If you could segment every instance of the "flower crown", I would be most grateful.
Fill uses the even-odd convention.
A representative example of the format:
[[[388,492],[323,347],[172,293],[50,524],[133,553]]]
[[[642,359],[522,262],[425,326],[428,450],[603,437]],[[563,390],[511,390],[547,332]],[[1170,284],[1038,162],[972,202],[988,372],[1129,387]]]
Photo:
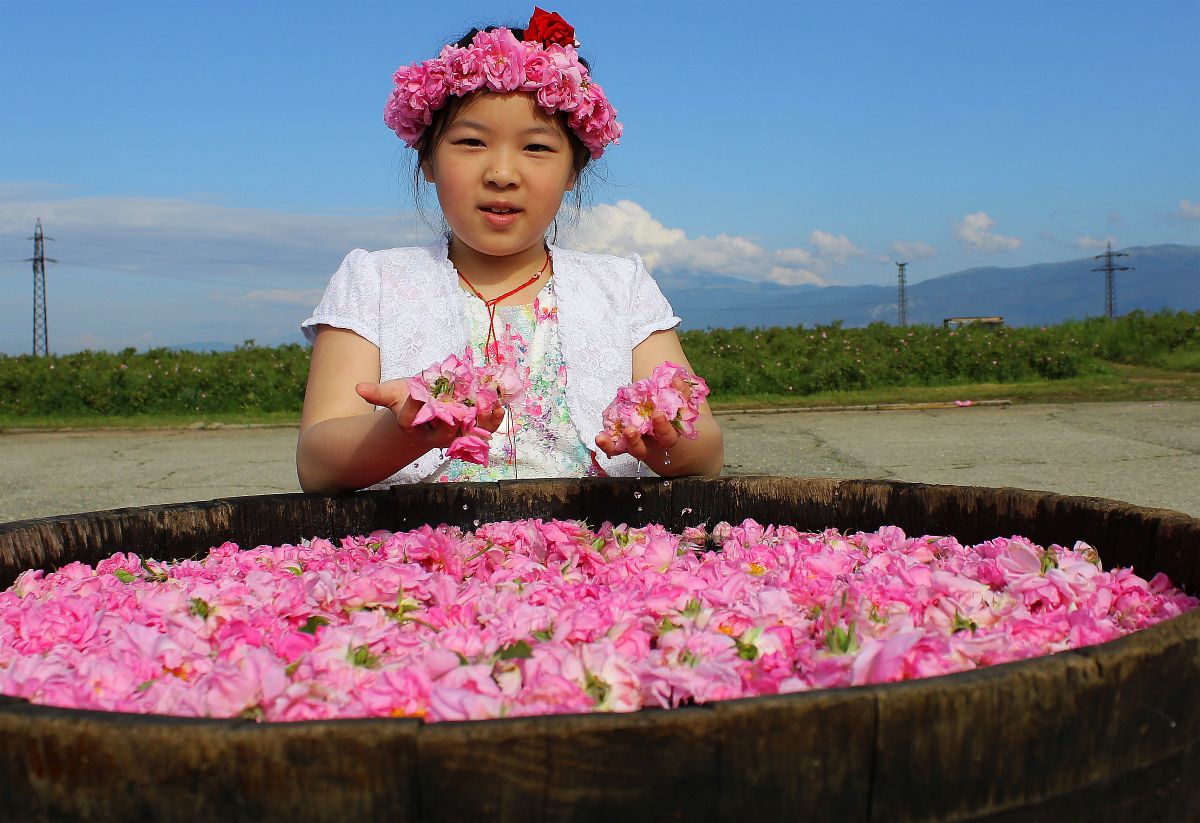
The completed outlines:
[[[395,86],[385,108],[384,122],[412,148],[432,121],[433,112],[442,108],[450,96],[462,97],[481,90],[503,93],[518,91],[534,93],[537,103],[547,113],[566,112],[569,126],[595,159],[601,156],[607,144],[619,142],[623,128],[600,85],[592,81],[577,54],[573,28],[558,15],[536,8],[521,41],[507,27],[476,33],[467,47],[445,45],[438,57],[398,69],[393,76]]]

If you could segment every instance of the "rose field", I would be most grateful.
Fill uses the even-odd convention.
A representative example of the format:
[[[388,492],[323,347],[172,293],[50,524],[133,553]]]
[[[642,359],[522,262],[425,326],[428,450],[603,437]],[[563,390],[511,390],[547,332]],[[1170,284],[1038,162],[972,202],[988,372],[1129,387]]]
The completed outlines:
[[[706,379],[717,404],[766,397],[784,401],[824,392],[848,392],[900,386],[953,386],[968,383],[1052,383],[1111,370],[1115,364],[1150,366],[1176,373],[1200,372],[1200,312],[1166,312],[1148,315],[1135,312],[1111,322],[1102,318],[1044,327],[952,330],[930,326],[897,327],[881,324],[852,329],[834,325],[809,328],[721,329],[682,332],[681,339],[695,373]],[[0,355],[0,419],[15,421],[53,415],[80,418],[145,414],[299,414],[308,368],[308,349],[301,345],[260,347],[250,341],[230,352],[197,352],[162,349],[91,352],[40,358]]]

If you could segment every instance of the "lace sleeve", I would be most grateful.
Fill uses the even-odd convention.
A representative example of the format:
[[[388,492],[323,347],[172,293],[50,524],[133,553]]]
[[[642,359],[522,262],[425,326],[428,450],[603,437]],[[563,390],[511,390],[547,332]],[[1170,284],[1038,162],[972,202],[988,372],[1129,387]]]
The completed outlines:
[[[654,332],[673,328],[681,322],[679,317],[675,316],[669,303],[649,273],[639,255],[634,254],[630,256],[635,265],[635,271],[632,281],[629,314],[632,346],[636,346]]]
[[[370,253],[362,249],[355,249],[348,253],[330,281],[319,303],[311,315],[301,323],[301,330],[309,341],[315,340],[318,324],[324,324],[352,331],[378,347],[380,343],[380,274],[377,266],[372,263]]]

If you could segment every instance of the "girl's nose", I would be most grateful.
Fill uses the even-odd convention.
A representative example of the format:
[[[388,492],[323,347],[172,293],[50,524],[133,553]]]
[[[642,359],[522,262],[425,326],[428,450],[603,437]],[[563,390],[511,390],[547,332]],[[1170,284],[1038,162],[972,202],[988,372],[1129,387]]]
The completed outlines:
[[[516,184],[517,178],[514,172],[512,172],[507,164],[493,166],[485,176],[485,183],[493,185],[500,188],[506,188]]]

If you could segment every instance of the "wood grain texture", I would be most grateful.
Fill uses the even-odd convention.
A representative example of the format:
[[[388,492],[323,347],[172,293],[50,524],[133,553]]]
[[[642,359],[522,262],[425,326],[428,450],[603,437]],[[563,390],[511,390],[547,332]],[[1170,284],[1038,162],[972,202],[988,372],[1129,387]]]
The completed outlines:
[[[271,821],[373,819],[417,821],[415,774],[416,734],[421,724],[414,720],[314,722],[261,726],[251,721],[194,719],[65,710],[25,704],[0,711],[0,784],[5,790],[0,820],[22,821],[75,819],[129,821],[212,820]]]
[[[471,818],[518,823],[533,820],[609,821],[617,819],[719,821],[719,738],[713,711],[705,708],[687,708],[674,711],[649,711],[620,715],[568,715],[496,721],[433,724],[419,735],[422,817],[425,821],[457,821]]]

